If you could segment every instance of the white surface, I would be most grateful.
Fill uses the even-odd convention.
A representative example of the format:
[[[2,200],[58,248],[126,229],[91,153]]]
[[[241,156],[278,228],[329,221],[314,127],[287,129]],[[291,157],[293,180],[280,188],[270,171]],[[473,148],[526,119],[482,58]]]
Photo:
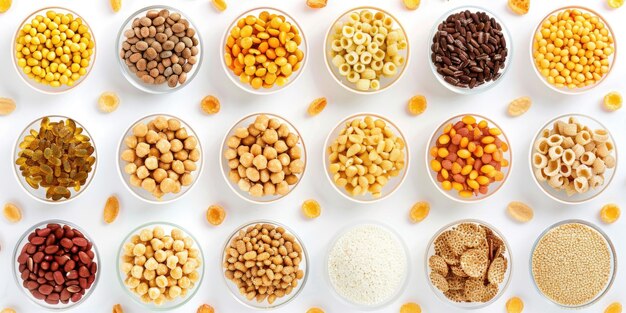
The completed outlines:
[[[557,115],[572,112],[587,113],[598,118],[614,133],[618,149],[626,149],[624,118],[626,108],[613,114],[602,111],[599,103],[606,92],[618,89],[626,77],[625,59],[619,54],[618,66],[602,86],[582,96],[563,96],[551,91],[538,80],[531,67],[528,48],[532,30],[546,12],[571,2],[563,0],[533,2],[530,15],[519,17],[508,12],[505,1],[424,0],[417,12],[406,11],[400,1],[351,1],[331,0],[328,7],[317,11],[308,9],[302,0],[230,0],[228,11],[217,14],[206,0],[174,0],[165,2],[187,12],[198,26],[206,47],[200,74],[186,87],[171,95],[150,95],[140,92],[125,81],[118,66],[114,44],[117,31],[128,14],[155,2],[144,0],[124,1],[122,12],[113,15],[107,1],[15,0],[10,11],[2,15],[0,95],[15,98],[19,107],[10,117],[0,117],[0,172],[4,179],[0,181],[0,202],[14,201],[23,208],[24,219],[14,226],[2,219],[0,230],[1,253],[0,307],[13,306],[20,312],[40,312],[16,287],[9,269],[14,246],[19,235],[30,226],[44,219],[61,218],[78,224],[94,237],[102,255],[101,278],[94,295],[73,312],[107,312],[114,303],[122,303],[126,312],[145,312],[120,287],[114,272],[115,256],[120,242],[129,231],[143,222],[165,220],[184,225],[198,237],[205,252],[206,274],[201,289],[189,303],[175,312],[194,312],[200,303],[210,303],[219,312],[250,312],[228,294],[221,277],[219,256],[226,237],[235,227],[257,218],[274,219],[294,228],[303,239],[311,256],[312,271],[304,291],[295,301],[274,312],[305,312],[310,306],[321,306],[328,312],[357,312],[333,298],[323,275],[323,262],[328,242],[339,228],[356,220],[376,220],[391,225],[399,231],[411,251],[411,267],[408,287],[398,300],[378,312],[397,312],[402,302],[411,301],[419,302],[424,312],[461,312],[440,302],[431,291],[425,276],[423,262],[427,242],[437,229],[450,222],[464,218],[484,219],[502,231],[513,248],[513,280],[505,295],[482,312],[504,312],[504,302],[514,294],[524,299],[527,312],[564,312],[542,298],[533,287],[527,266],[531,245],[544,228],[563,219],[579,218],[598,223],[598,211],[603,204],[616,201],[626,208],[622,191],[626,186],[626,172],[622,163],[614,181],[601,197],[585,205],[566,206],[549,199],[532,182],[526,158],[532,135],[547,120]],[[265,206],[251,205],[238,198],[224,183],[219,170],[218,151],[225,131],[242,116],[257,111],[279,112],[299,126],[309,150],[309,167],[299,188],[280,202]],[[324,138],[334,124],[345,116],[362,111],[378,112],[392,118],[404,131],[413,156],[409,176],[398,192],[384,201],[369,205],[357,205],[341,197],[327,182],[322,169],[321,157]],[[182,117],[198,131],[205,153],[205,171],[194,189],[178,201],[164,206],[149,205],[130,195],[116,174],[115,153],[119,138],[128,124],[142,116],[156,112],[171,113]],[[481,113],[495,119],[510,136],[514,156],[511,178],[500,192],[482,203],[468,205],[455,203],[440,194],[428,179],[423,157],[428,135],[444,119],[463,112]],[[407,30],[413,54],[408,72],[395,86],[383,93],[369,96],[353,95],[335,83],[323,65],[323,36],[331,20],[351,6],[377,4],[396,14]],[[310,44],[309,64],[299,80],[283,92],[263,97],[246,94],[228,80],[221,68],[221,35],[226,26],[243,11],[258,5],[277,5],[300,20]],[[469,3],[487,6],[506,21],[514,39],[512,68],[497,87],[480,95],[462,96],[453,94],[437,82],[426,62],[429,43],[428,34],[436,18],[453,7]],[[17,135],[28,122],[45,114],[66,114],[85,124],[94,137],[99,153],[99,167],[92,185],[81,197],[66,205],[47,205],[34,201],[22,191],[13,177],[11,150]],[[20,80],[12,67],[9,50],[11,38],[18,22],[35,9],[50,5],[66,6],[82,14],[94,29],[97,41],[97,61],[90,78],[67,95],[51,96],[35,93]],[[536,218],[523,226],[512,221],[505,215],[505,205],[512,200],[523,200],[535,208]],[[579,312],[600,312],[612,301],[626,301],[626,274],[620,269],[613,289],[595,305]],[[96,108],[96,98],[104,90],[113,90],[121,96],[121,107],[113,114],[100,114]],[[532,109],[524,116],[513,119],[505,115],[507,103],[514,97],[530,95],[534,101]],[[603,13],[615,29],[625,30],[624,9],[609,11],[603,1],[578,1]],[[104,225],[101,215],[104,203],[109,194],[118,194],[122,207],[118,220],[113,225]],[[430,201],[432,209],[427,219],[416,226],[407,222],[407,211],[418,200]],[[624,216],[616,224],[602,227],[615,242],[619,257],[624,257],[626,232]],[[430,105],[425,114],[414,118],[405,113],[406,101],[418,92],[427,96]],[[227,210],[227,220],[219,227],[210,227],[204,218],[207,205],[220,202]],[[323,208],[321,217],[311,221],[302,218],[299,206],[307,197],[319,200]],[[222,100],[222,111],[213,117],[200,112],[199,101],[207,94],[216,94]],[[305,116],[309,101],[325,95],[330,103],[322,114],[314,118]],[[623,44],[624,37],[617,37],[618,44]]]

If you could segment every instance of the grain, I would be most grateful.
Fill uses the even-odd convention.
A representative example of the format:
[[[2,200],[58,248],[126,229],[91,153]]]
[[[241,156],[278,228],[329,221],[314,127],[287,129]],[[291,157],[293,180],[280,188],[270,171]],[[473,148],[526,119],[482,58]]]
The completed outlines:
[[[533,218],[534,214],[533,209],[529,206],[522,202],[517,201],[513,201],[508,204],[507,209],[508,214],[516,221],[524,223],[529,221]]]
[[[511,297],[506,303],[506,309],[507,313],[519,313],[523,312],[524,304],[521,298],[517,297]]]
[[[197,309],[197,313],[214,313],[215,311],[213,307],[207,304],[203,304]]]
[[[307,112],[310,116],[314,116],[317,115],[322,112],[325,108],[327,104],[327,99],[324,97],[323,97],[315,99],[313,102],[311,102],[308,108]]]
[[[321,207],[319,203],[315,200],[313,199],[309,199],[307,200],[306,200],[302,203],[301,208],[303,213],[306,218],[313,219],[319,217],[321,213]]]
[[[224,220],[226,216],[226,212],[222,206],[218,205],[210,205],[206,213],[206,218],[210,225],[217,226],[221,224]]]
[[[110,5],[113,11],[114,12],[116,13],[120,11],[122,4],[122,0],[110,0]]]
[[[112,309],[112,313],[124,313],[124,311],[121,305],[122,304],[115,304]]]
[[[16,108],[16,104],[14,100],[9,98],[0,98],[0,115],[8,115],[12,113],[15,109]]]
[[[114,222],[117,217],[118,216],[120,207],[118,198],[114,195],[113,195],[109,197],[108,198],[105,204],[103,212],[104,218],[105,223],[109,224]]]
[[[414,204],[411,208],[409,214],[409,220],[413,223],[417,223],[422,221],[428,216],[430,209],[430,205],[428,202],[424,201],[419,201]]]
[[[408,103],[407,108],[409,113],[412,115],[419,115],[423,113],[424,113],[427,108],[427,100],[425,96],[421,95],[417,95],[413,97],[408,101]]]
[[[621,212],[620,207],[616,204],[610,203],[612,204],[607,204],[602,207],[600,211],[600,217],[601,221],[607,224],[610,224],[616,222],[619,218],[621,214]]]
[[[120,102],[119,98],[117,94],[109,91],[110,92],[105,92],[101,94],[98,100],[98,107],[101,112],[106,113],[110,113],[114,111],[118,108]]]
[[[21,210],[19,207],[12,203],[6,203],[4,206],[3,210],[3,214],[6,220],[12,223],[16,223],[20,221],[22,219],[22,215]]]
[[[403,304],[400,309],[400,313],[421,313],[422,311],[420,306],[416,303],[412,302],[408,302],[408,303]]]
[[[509,103],[507,111],[510,116],[515,117],[522,115],[527,112],[530,108],[532,104],[532,101],[530,97],[521,97],[515,99]]]
[[[217,114],[220,110],[221,106],[220,102],[218,98],[212,95],[208,95],[201,100],[201,108],[203,112],[210,115]]]

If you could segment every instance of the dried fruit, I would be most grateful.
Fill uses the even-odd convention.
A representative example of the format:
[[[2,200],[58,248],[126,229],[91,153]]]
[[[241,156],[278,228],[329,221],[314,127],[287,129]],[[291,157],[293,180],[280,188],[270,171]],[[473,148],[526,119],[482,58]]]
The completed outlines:
[[[419,7],[421,0],[403,0],[403,2],[406,8],[410,10],[415,10]]]
[[[0,115],[8,115],[14,111],[16,107],[16,104],[14,100],[9,98],[0,98]]]
[[[517,221],[522,222],[528,222],[533,218],[534,214],[533,209],[529,206],[522,202],[514,201],[509,203],[507,207],[507,211],[510,216]]]
[[[416,202],[412,207],[409,214],[409,218],[412,223],[417,223],[423,221],[428,215],[430,210],[430,206],[428,202],[422,201],[418,202]]]
[[[604,313],[622,313],[622,307],[621,303],[617,302],[613,302],[605,309]]]
[[[325,108],[327,104],[327,100],[325,97],[321,97],[316,99],[312,102],[310,104],[307,111],[310,116],[314,116],[317,115],[322,112]]]
[[[521,97],[516,99],[515,99],[509,103],[508,110],[508,114],[513,117],[516,117],[521,115],[527,112],[530,108],[532,104],[532,101],[530,97]]]
[[[11,6],[12,2],[12,0],[0,0],[0,13],[4,13],[4,12],[8,11]]]
[[[323,309],[317,307],[313,307],[306,311],[306,313],[326,313],[323,310]]]
[[[214,96],[210,95],[205,97],[204,97],[201,102],[201,108],[205,113],[210,114],[215,114],[219,112],[220,110],[220,103],[219,99]]]
[[[528,13],[529,12],[530,0],[508,0],[508,7],[515,13],[519,15],[523,15]]]
[[[520,313],[523,311],[524,305],[522,300],[518,297],[514,297],[509,299],[506,303],[506,309],[507,313]]]
[[[600,212],[600,218],[603,222],[608,224],[613,223],[618,220],[621,214],[621,210],[617,204],[607,204],[602,207],[602,208]]]
[[[224,220],[226,215],[226,212],[222,206],[218,205],[211,205],[207,210],[206,217],[207,221],[212,225],[217,226],[221,224]]]
[[[112,309],[112,313],[124,313],[124,311],[121,305],[122,304],[115,304]],[[112,2],[113,4],[113,1]]]
[[[108,224],[114,222],[117,217],[119,213],[119,202],[118,198],[114,195],[111,195],[107,200],[105,204],[104,211],[104,221]]]
[[[197,309],[197,313],[214,313],[215,311],[213,307],[209,305],[205,304],[203,304]]]
[[[419,115],[423,113],[427,108],[427,101],[424,95],[417,95],[413,97],[408,101],[408,110],[410,114],[415,115]]]
[[[621,108],[623,100],[621,95],[619,92],[613,91],[611,92],[610,92],[604,96],[603,104],[604,108],[608,111],[615,111]]]
[[[4,216],[7,220],[8,221],[12,223],[15,223],[20,221],[22,217],[21,211],[19,207],[12,203],[6,203],[4,206],[3,212]]]
[[[316,218],[320,216],[321,212],[321,206],[316,200],[310,199],[303,202],[301,207],[302,209],[303,214],[308,218]]]
[[[307,0],[307,6],[309,6],[311,8],[317,9],[325,7],[327,4],[327,0]]]
[[[421,313],[421,308],[418,304],[411,302],[410,302],[402,305],[400,309],[400,313]]]
[[[98,107],[101,112],[106,113],[110,113],[114,111],[118,108],[120,100],[117,94],[113,92],[108,91],[101,94],[98,100]]]
[[[212,0],[212,4],[214,8],[220,12],[226,11],[227,5],[225,1],[226,0]]]
[[[616,9],[620,7],[624,4],[624,0],[608,0],[608,4],[610,8]]]
[[[121,8],[122,2],[121,4],[121,0],[110,0],[110,3],[111,7],[114,12],[118,12]]]

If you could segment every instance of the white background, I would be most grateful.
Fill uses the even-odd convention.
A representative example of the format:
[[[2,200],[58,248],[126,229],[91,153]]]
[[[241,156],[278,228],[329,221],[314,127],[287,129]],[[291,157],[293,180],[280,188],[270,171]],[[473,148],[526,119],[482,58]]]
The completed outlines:
[[[438,228],[461,218],[482,218],[502,231],[513,248],[513,275],[511,284],[500,299],[480,312],[503,312],[506,300],[515,295],[525,300],[526,312],[559,312],[563,311],[542,298],[533,286],[528,269],[530,247],[540,232],[550,225],[564,219],[579,218],[600,224],[597,213],[603,204],[613,202],[626,206],[623,194],[626,175],[623,163],[612,184],[600,197],[586,204],[573,206],[562,205],[548,198],[532,182],[527,158],[531,137],[548,119],[561,114],[577,112],[590,114],[603,122],[614,135],[619,149],[625,149],[624,109],[615,113],[603,112],[600,103],[606,93],[620,88],[626,78],[625,61],[618,50],[617,67],[602,85],[582,96],[562,96],[550,90],[535,76],[529,56],[529,39],[534,28],[546,13],[571,1],[533,1],[530,14],[521,17],[510,13],[504,0],[495,1],[425,0],[417,11],[407,11],[399,0],[377,1],[330,0],[326,9],[309,10],[302,0],[230,0],[226,11],[219,15],[206,0],[173,0],[164,2],[188,13],[199,28],[205,47],[200,73],[188,86],[173,94],[159,96],[142,93],[127,83],[118,66],[114,44],[120,25],[132,12],[156,2],[143,0],[124,1],[122,11],[113,15],[107,0],[89,1],[53,0],[15,0],[10,11],[1,15],[0,95],[16,99],[18,108],[12,115],[0,118],[0,202],[15,202],[22,208],[24,219],[15,225],[0,220],[0,307],[12,306],[19,312],[37,312],[42,310],[30,302],[15,285],[10,269],[13,249],[19,235],[32,225],[46,219],[59,218],[79,224],[94,238],[102,258],[99,283],[93,295],[73,312],[107,312],[114,303],[121,303],[127,312],[145,312],[122,289],[115,276],[115,256],[122,239],[132,228],[149,221],[170,221],[185,226],[198,238],[205,252],[206,276],[196,296],[175,312],[194,312],[201,303],[211,304],[219,312],[250,312],[230,296],[221,276],[219,256],[227,235],[242,223],[261,218],[276,220],[294,228],[303,239],[311,257],[312,270],[304,290],[296,300],[275,312],[304,312],[312,306],[321,306],[328,312],[357,312],[334,298],[323,276],[323,261],[330,238],[344,226],[360,220],[377,220],[397,228],[410,250],[410,274],[408,286],[398,299],[378,312],[397,312],[403,302],[419,302],[424,312],[461,312],[441,302],[430,289],[424,270],[425,246]],[[219,148],[225,132],[242,116],[259,111],[281,113],[298,126],[308,147],[308,169],[300,186],[282,201],[271,205],[252,205],[240,199],[224,184],[218,162]],[[397,193],[385,200],[372,205],[357,205],[343,198],[329,185],[322,168],[322,148],[326,135],[337,122],[346,116],[361,111],[371,111],[391,117],[404,131],[412,153],[408,177]],[[115,152],[123,131],[139,117],[157,112],[172,113],[183,118],[197,130],[204,149],[205,170],[193,190],[176,202],[166,205],[149,205],[131,195],[118,177]],[[514,158],[510,180],[496,195],[481,203],[469,205],[456,203],[440,194],[428,178],[424,157],[428,137],[437,125],[450,116],[466,112],[482,113],[498,121],[511,140]],[[303,27],[310,46],[309,61],[301,78],[282,93],[261,97],[245,93],[228,80],[221,66],[221,37],[228,24],[243,11],[259,5],[274,5],[284,9],[297,18]],[[332,80],[323,63],[322,47],[326,30],[333,19],[352,7],[366,4],[377,5],[396,14],[407,30],[412,52],[406,75],[390,89],[377,95],[361,96],[349,93]],[[513,37],[513,65],[496,88],[475,96],[454,95],[436,81],[427,62],[431,27],[442,13],[466,2],[487,7],[504,19]],[[82,196],[68,204],[46,205],[35,201],[22,190],[13,176],[11,150],[18,134],[30,121],[48,114],[66,114],[86,125],[93,136],[99,153],[98,170],[92,183]],[[97,37],[97,61],[92,73],[84,83],[68,94],[51,96],[34,92],[21,81],[13,68],[10,53],[11,39],[20,21],[32,11],[50,5],[64,6],[79,12],[91,25]],[[626,301],[626,275],[622,269],[612,290],[596,304],[580,312],[600,312],[612,301]],[[535,219],[525,225],[514,222],[505,213],[506,203],[520,199],[535,208]],[[577,2],[602,12],[616,30],[625,30],[625,8],[610,11],[603,0]],[[121,98],[120,108],[112,114],[101,114],[96,108],[97,96],[105,90],[115,91]],[[520,118],[508,118],[505,112],[508,102],[514,98],[527,95],[535,101],[531,110]],[[116,223],[106,226],[102,220],[102,208],[107,197],[112,193],[120,198],[122,209]],[[430,201],[432,209],[427,219],[416,226],[407,222],[408,209],[418,200]],[[619,257],[624,257],[626,232],[623,218],[613,225],[600,225],[616,243]],[[219,203],[227,209],[227,218],[220,227],[209,226],[204,217],[206,208],[213,203]],[[406,101],[415,94],[424,94],[428,99],[428,111],[416,118],[406,113]],[[300,211],[300,203],[307,198],[316,198],[323,207],[321,218],[305,221]],[[221,98],[222,111],[214,117],[201,113],[199,102],[208,93]],[[305,116],[309,101],[322,96],[328,97],[329,104],[324,112],[313,118]],[[621,33],[616,38],[620,45],[624,39]]]

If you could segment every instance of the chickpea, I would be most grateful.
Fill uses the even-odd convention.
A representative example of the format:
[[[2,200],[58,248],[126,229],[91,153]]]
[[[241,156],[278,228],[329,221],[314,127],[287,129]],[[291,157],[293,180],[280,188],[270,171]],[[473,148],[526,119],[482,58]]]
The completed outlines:
[[[121,159],[127,162],[134,162],[135,158],[135,151],[128,149],[126,150],[124,150],[121,155]]]
[[[184,147],[182,142],[178,139],[174,139],[170,141],[170,151],[175,153],[181,151],[183,148]]]
[[[150,151],[150,145],[149,145],[146,143],[142,142],[137,144],[135,151],[136,156],[140,157],[141,158],[145,157]]]
[[[136,137],[134,135],[132,136],[128,136],[124,139],[125,143],[128,148],[133,149],[135,148],[138,142]]]
[[[176,131],[176,138],[180,140],[185,140],[188,136],[187,132],[185,128],[181,128]]]
[[[141,186],[145,191],[152,192],[156,187],[156,183],[154,179],[150,178],[146,178],[142,181]]]
[[[153,130],[149,130],[146,135],[145,138],[146,138],[146,142],[150,144],[156,144],[156,143],[160,138],[158,134]]]
[[[168,178],[163,179],[160,185],[161,191],[165,193],[173,192],[176,188],[176,184],[175,180],[172,179],[168,177]]]
[[[281,163],[278,159],[273,159],[268,162],[267,167],[270,172],[275,173],[280,172],[283,168],[282,164]]]
[[[286,144],[283,140],[278,140],[274,145],[274,147],[279,154],[284,152],[288,150],[289,147]]]
[[[263,185],[259,184],[254,184],[249,190],[250,195],[251,195],[254,197],[259,197],[263,196]]]
[[[161,168],[157,168],[152,174],[153,179],[158,183],[161,183],[163,179],[165,179],[167,176],[167,171]]]
[[[181,122],[178,120],[172,118],[167,121],[168,125],[167,128],[172,131],[176,131],[181,128]]]
[[[256,169],[261,170],[267,168],[267,164],[268,162],[265,156],[258,154],[260,155],[255,156],[252,162]]]
[[[181,182],[182,186],[190,186],[193,182],[193,177],[191,174],[187,173],[186,173],[182,175],[181,174],[180,180],[180,184]]]
[[[162,154],[170,151],[171,146],[170,142],[166,139],[161,139],[156,143],[156,147]]]
[[[200,149],[196,147],[188,154],[188,159],[194,162],[196,162],[200,160]]]
[[[180,150],[174,154],[175,159],[183,161],[188,159],[188,152],[185,150]]]
[[[158,161],[156,157],[152,156],[146,158],[145,163],[144,162],[146,168],[149,170],[153,170],[157,168],[158,166]]]
[[[173,162],[174,157],[172,153],[172,152],[167,151],[169,152],[160,155],[159,160],[160,161],[163,163],[169,164],[169,163]]]
[[[270,146],[266,146],[264,149],[263,154],[267,160],[271,160],[277,158],[278,153],[277,153],[276,149]]]
[[[282,181],[276,185],[276,192],[280,195],[286,195],[289,191],[289,186],[287,182],[286,181]]]
[[[128,163],[125,167],[124,169],[127,174],[134,174],[136,172],[137,168],[137,166],[133,163]]]
[[[183,161],[177,160],[176,160],[172,162],[172,169],[175,173],[179,174],[183,174],[185,171],[185,167]]]
[[[142,123],[137,123],[133,128],[133,135],[136,137],[145,137],[148,131],[147,125]]]
[[[234,136],[241,139],[248,137],[250,135],[247,128],[243,127],[240,127],[235,130]]]
[[[190,136],[186,138],[184,142],[184,148],[187,150],[193,150],[197,145],[197,141],[195,137],[191,136]]]
[[[147,168],[143,165],[138,168],[137,167],[136,175],[139,177],[137,178],[143,179],[149,176],[150,173]]]
[[[289,166],[290,171],[295,174],[299,174],[303,172],[304,168],[304,163],[301,159],[297,159],[290,163]]]
[[[190,160],[185,160],[184,162],[183,160],[184,170],[187,171],[195,171],[196,169],[196,163]],[[181,174],[183,173],[178,173]]]
[[[278,141],[278,134],[276,131],[276,130],[270,128],[266,130],[265,130],[262,137],[262,140],[266,143],[271,145]]]
[[[131,186],[140,187],[141,185],[142,179],[137,176],[136,174],[132,174],[129,179]]]
[[[291,162],[291,160],[288,154],[284,153],[281,153],[277,158],[283,167],[289,166],[289,165]]]

